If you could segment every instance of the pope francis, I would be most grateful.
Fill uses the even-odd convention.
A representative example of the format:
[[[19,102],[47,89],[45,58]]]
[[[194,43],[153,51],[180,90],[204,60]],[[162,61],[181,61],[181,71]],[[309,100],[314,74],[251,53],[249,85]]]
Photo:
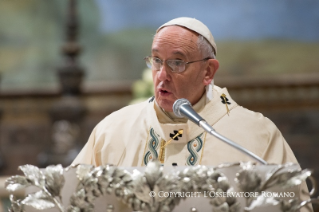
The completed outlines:
[[[176,164],[180,166],[209,165],[217,165],[223,163],[253,160],[251,158],[207,133],[202,129],[186,119],[178,118],[171,109],[175,101],[180,98],[188,99],[195,111],[204,118],[220,134],[232,140],[269,163],[283,164],[289,162],[297,163],[295,156],[278,129],[269,119],[260,114],[241,107],[231,97],[226,88],[221,88],[213,84],[214,76],[219,67],[219,63],[216,58],[217,48],[213,37],[209,29],[201,22],[195,19],[183,17],[171,20],[158,28],[154,37],[151,50],[151,55],[145,58],[146,63],[152,70],[155,96],[142,103],[125,107],[109,115],[95,127],[87,143],[75,160],[73,164],[81,163],[97,165],[113,164],[119,166],[145,166],[151,159],[157,159],[165,165]]]

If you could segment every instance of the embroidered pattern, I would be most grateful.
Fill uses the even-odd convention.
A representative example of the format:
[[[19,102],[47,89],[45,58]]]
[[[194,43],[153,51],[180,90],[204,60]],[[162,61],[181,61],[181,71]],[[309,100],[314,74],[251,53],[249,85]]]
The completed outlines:
[[[150,138],[147,144],[147,151],[144,157],[144,165],[147,165],[148,162],[153,159],[157,159],[158,157],[157,149],[158,149],[160,141],[161,140],[159,135],[156,134],[153,128],[151,128],[149,134],[150,132]]]
[[[199,159],[199,153],[203,146],[203,141],[201,137],[202,137],[204,133],[202,133],[194,139],[188,142],[187,147],[188,150],[190,154],[187,159],[186,163],[187,164],[185,165],[192,166],[196,165]]]
[[[224,104],[232,104],[228,101],[230,100],[225,96],[227,95],[223,94],[219,97],[223,100],[221,102]]]
[[[153,101],[155,97],[156,96],[152,96],[149,100],[149,103],[153,102]]]
[[[223,93],[221,96],[222,101],[220,101],[224,104],[225,104],[227,112],[228,116],[230,112],[230,111],[228,107],[228,104],[231,104],[225,94]]]
[[[181,129],[177,131],[175,130],[174,129],[175,135],[170,134],[171,139],[166,142],[164,146],[163,144],[163,147],[160,148],[164,148],[169,144],[170,144],[172,140],[178,140],[179,139],[177,137],[180,136],[178,137],[182,137],[183,131],[184,133],[183,129]],[[177,139],[174,139],[176,138],[177,138]]]
[[[180,132],[176,130],[172,131],[175,133],[170,133],[170,137],[175,140],[178,140],[178,137],[182,137],[182,133],[178,133]],[[176,135],[177,134],[179,135]]]
[[[164,147],[166,143],[166,141],[162,139],[160,143],[159,159],[159,160],[163,165],[165,158],[165,148]]]

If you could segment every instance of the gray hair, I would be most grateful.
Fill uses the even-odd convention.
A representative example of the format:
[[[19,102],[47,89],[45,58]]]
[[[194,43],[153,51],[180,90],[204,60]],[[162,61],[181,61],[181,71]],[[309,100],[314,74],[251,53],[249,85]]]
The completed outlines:
[[[208,42],[206,38],[205,38],[201,35],[198,36],[197,45],[198,47],[200,52],[202,53],[203,57],[209,57],[215,59],[216,59],[216,57],[214,53],[213,48],[209,42]]]

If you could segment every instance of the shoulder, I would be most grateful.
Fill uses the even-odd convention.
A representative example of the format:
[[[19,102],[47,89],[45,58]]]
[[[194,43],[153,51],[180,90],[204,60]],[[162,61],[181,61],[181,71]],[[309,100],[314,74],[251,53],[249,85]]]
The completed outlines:
[[[234,124],[241,128],[252,129],[258,128],[260,130],[273,130],[278,128],[275,125],[269,118],[265,117],[262,113],[253,111],[237,104],[231,97],[226,88],[221,88],[217,86],[214,86],[214,87],[219,95],[226,94],[227,97],[227,101],[229,101],[229,104],[230,112],[228,116],[227,114],[222,118],[229,123]],[[219,101],[218,103],[222,105],[219,107],[225,107],[225,104],[221,104]]]
[[[126,116],[136,116],[137,114],[138,113],[143,112],[147,107],[149,103],[147,102],[149,101],[143,101],[143,102],[130,105],[124,107],[116,111],[115,111],[105,118],[105,119],[117,117]]]
[[[266,117],[261,113],[250,110],[245,108],[241,106],[237,106],[230,112],[229,116],[225,116],[222,121],[223,122],[222,126],[226,127],[232,131],[230,134],[233,134],[233,139],[244,143],[248,146],[250,146],[258,151],[255,152],[260,155],[264,155],[264,151],[275,143],[279,145],[283,144],[284,140],[281,133],[277,127],[270,119]],[[275,149],[271,148],[272,152]]]
[[[149,100],[146,101],[126,106],[116,111],[107,116],[96,126],[97,130],[102,129],[104,129],[110,126],[114,127],[115,126],[121,124],[126,125],[124,124],[129,124],[132,122],[136,121],[138,119],[142,119],[144,115],[145,116],[147,109],[151,106],[152,102],[149,102]]]
[[[230,116],[231,116],[244,126],[248,127],[247,126],[247,125],[251,127],[256,128],[271,130],[277,129],[277,128],[273,122],[268,118],[263,115],[262,113],[253,111],[238,105],[238,106],[233,109],[230,114]]]

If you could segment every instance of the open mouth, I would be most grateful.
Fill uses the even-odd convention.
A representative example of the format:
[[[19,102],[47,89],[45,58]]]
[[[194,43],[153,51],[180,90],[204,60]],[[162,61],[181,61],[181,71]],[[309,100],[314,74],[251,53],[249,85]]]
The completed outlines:
[[[166,94],[170,94],[170,92],[164,89],[160,89],[159,91],[160,93],[165,95]]]

